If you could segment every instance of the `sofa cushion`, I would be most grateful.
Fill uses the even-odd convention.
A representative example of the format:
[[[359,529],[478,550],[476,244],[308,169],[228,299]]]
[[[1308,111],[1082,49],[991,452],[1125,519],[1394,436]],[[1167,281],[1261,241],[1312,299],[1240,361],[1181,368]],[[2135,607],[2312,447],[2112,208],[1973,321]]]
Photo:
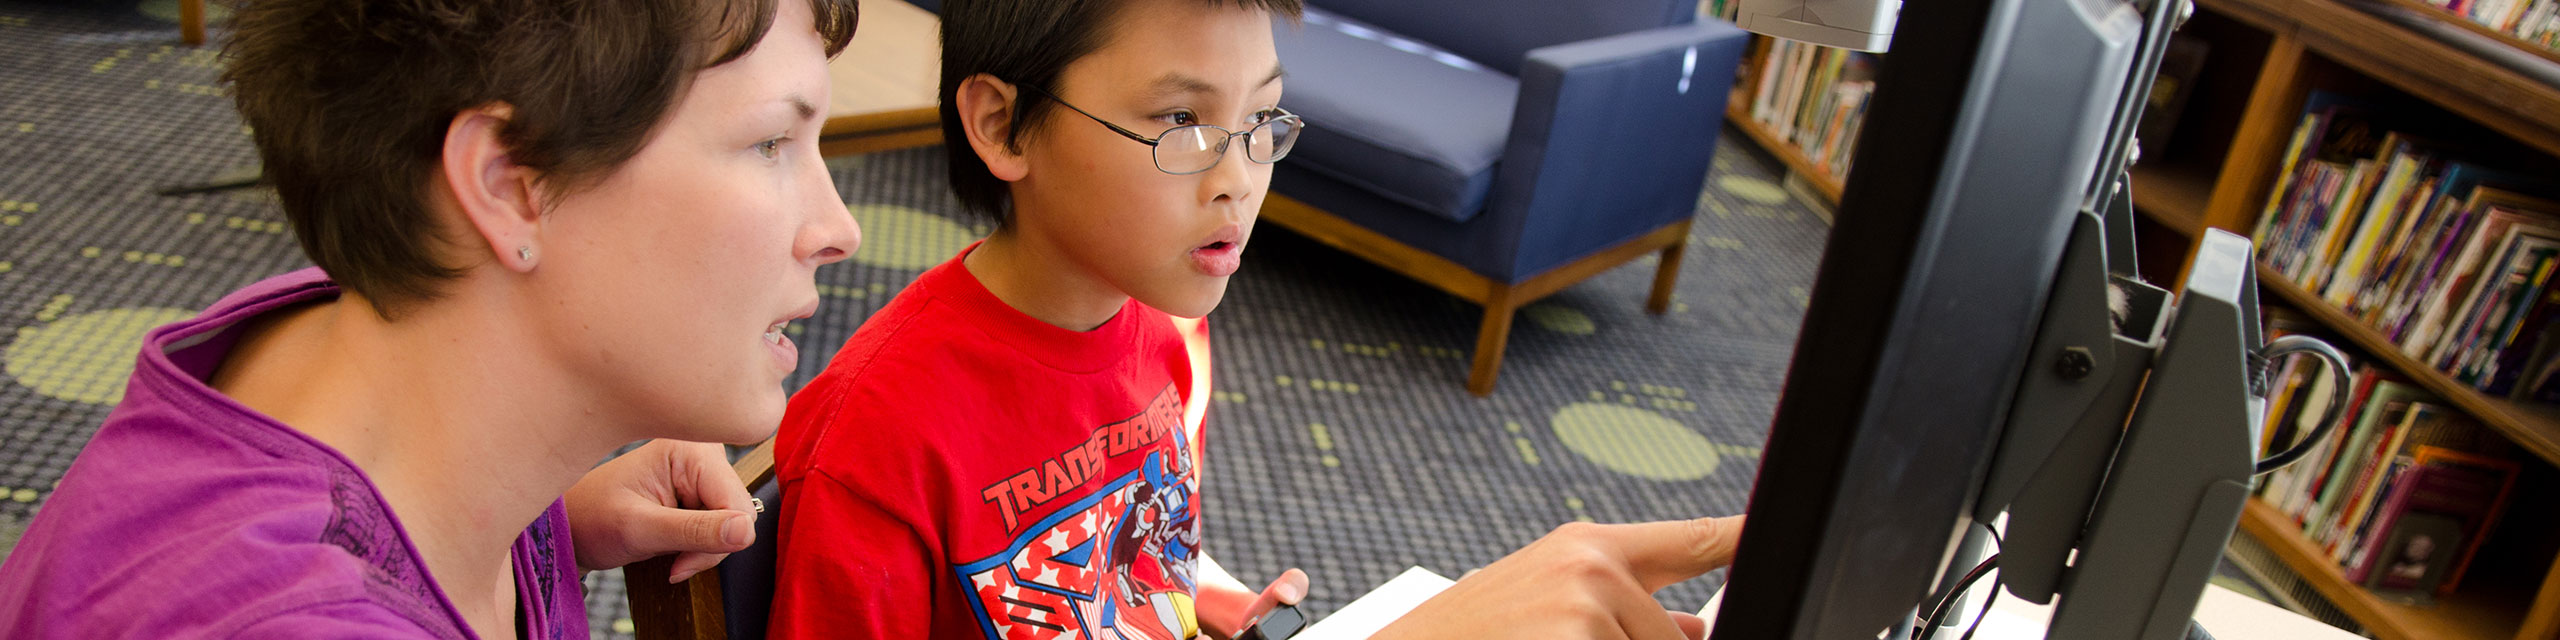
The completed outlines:
[[[1309,126],[1285,163],[1326,175],[1451,221],[1465,221],[1484,211],[1494,170],[1508,135],[1518,91],[1518,81],[1450,53],[1325,12],[1308,9],[1302,26],[1275,20],[1278,55],[1288,75],[1282,106],[1306,119]]]
[[[1307,0],[1311,7],[1439,46],[1506,74],[1517,76],[1526,54],[1533,49],[1694,21],[1699,4],[1694,0],[1367,0]]]

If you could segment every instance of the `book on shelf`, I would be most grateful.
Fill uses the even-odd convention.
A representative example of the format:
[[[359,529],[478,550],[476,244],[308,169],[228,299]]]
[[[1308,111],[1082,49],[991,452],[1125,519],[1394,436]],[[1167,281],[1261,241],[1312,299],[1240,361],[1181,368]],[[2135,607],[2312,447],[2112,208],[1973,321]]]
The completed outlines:
[[[2412,605],[2432,605],[2438,589],[2457,561],[2453,549],[2465,541],[2461,520],[2431,512],[2417,512],[2403,515],[2391,526],[2379,560],[2380,569],[2369,574],[2363,583],[2368,590],[2385,599]],[[2422,483],[2428,477],[2423,475],[2415,480]]]
[[[2425,0],[2430,4],[2478,24],[2548,49],[2560,49],[2560,0]]]
[[[1872,54],[1774,38],[1758,63],[1748,111],[1751,118],[1833,176],[1846,175],[1874,85],[1876,57]]]
[[[2307,99],[2254,234],[2264,263],[2330,305],[2390,338],[2406,355],[2486,394],[2532,397],[2545,390],[2560,398],[2560,370],[2560,345],[2546,338],[2560,313],[2554,274],[2560,271],[2560,204],[2543,198],[2560,191],[2551,177],[2507,171],[2477,162],[2468,139],[2424,115],[2317,90]]]
[[[2387,498],[2377,510],[2366,545],[2349,559],[2346,577],[2382,596],[2406,602],[2424,603],[2456,589],[2512,497],[2519,466],[2512,460],[2423,444],[2396,458],[2395,464],[2402,468]]]

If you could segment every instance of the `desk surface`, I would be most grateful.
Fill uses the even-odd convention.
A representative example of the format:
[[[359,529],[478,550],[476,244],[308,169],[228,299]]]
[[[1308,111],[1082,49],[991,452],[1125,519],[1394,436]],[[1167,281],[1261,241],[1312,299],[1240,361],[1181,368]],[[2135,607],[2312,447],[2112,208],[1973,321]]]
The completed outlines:
[[[827,136],[851,135],[936,124],[939,75],[939,23],[936,15],[903,0],[861,0],[857,34],[829,65],[832,95],[823,134]]]
[[[2279,639],[2292,640],[2363,640],[2360,636],[2315,621],[2288,610],[2253,599],[2217,585],[2208,585],[2194,616],[2206,631],[2220,640]],[[2052,613],[2052,606],[2034,604],[2003,593],[1981,625],[1977,639],[2043,639]],[[1712,623],[1723,593],[1720,588],[1700,614]],[[1968,605],[1967,610],[1980,607],[1976,599]]]
[[[2278,639],[2292,640],[2362,640],[2360,636],[2315,621],[2290,611],[2240,594],[2217,585],[2208,585],[2193,616],[2201,626],[2219,640]],[[1984,619],[1979,638],[2041,638],[2052,613],[2052,606],[2033,604],[2005,594],[1993,607],[1991,617]]]

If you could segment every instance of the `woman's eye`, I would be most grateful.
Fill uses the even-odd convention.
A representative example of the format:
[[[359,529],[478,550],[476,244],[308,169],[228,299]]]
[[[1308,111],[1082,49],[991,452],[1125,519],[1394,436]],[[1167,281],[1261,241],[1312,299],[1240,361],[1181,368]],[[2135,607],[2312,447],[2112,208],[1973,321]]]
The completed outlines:
[[[1186,126],[1198,123],[1196,115],[1187,111],[1178,111],[1159,116],[1157,118],[1175,126]]]
[[[1259,124],[1271,121],[1282,116],[1281,112],[1275,109],[1259,111],[1253,116],[1252,123]]]
[[[767,159],[776,159],[779,155],[779,146],[786,140],[782,138],[776,138],[757,143],[754,148],[759,155]]]

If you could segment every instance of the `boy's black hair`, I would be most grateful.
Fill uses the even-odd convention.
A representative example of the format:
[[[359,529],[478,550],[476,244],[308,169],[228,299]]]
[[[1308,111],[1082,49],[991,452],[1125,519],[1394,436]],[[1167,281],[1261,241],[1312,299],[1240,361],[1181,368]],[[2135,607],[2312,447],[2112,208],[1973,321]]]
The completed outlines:
[[[1053,90],[1065,67],[1103,47],[1117,13],[1130,0],[950,0],[942,3],[942,71],[938,96],[952,191],[967,208],[999,217],[1005,226],[1012,224],[1009,183],[995,177],[970,146],[954,99],[961,82],[982,72],[1014,84]],[[1057,105],[1039,91],[1017,91],[1011,120],[1004,142],[1009,149],[1019,150],[1021,142]],[[1303,12],[1301,0],[1195,0],[1214,5],[1233,5],[1296,18]]]

